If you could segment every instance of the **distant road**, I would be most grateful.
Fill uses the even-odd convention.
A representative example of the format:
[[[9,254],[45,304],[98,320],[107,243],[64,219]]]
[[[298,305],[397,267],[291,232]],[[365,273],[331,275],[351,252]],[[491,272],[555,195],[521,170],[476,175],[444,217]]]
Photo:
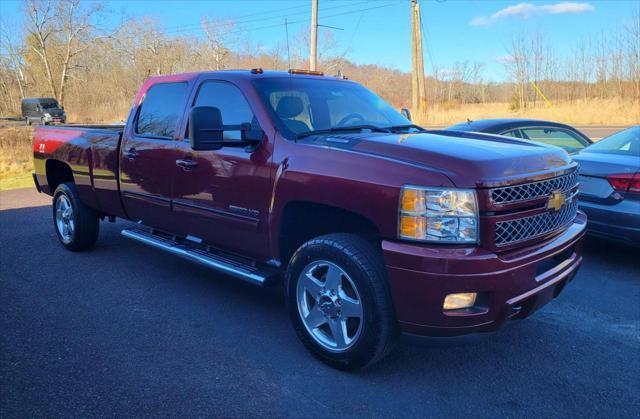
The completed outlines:
[[[576,128],[582,132],[594,141],[606,137],[626,128],[626,126],[576,126]]]

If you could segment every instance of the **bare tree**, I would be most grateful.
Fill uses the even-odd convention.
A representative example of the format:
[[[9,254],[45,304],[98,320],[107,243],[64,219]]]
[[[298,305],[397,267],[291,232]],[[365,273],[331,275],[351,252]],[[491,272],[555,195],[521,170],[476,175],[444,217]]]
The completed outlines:
[[[627,60],[627,76],[634,86],[634,99],[640,103],[640,7],[639,5],[630,21],[625,25],[624,30],[625,47]]]
[[[21,99],[25,97],[25,81],[23,69],[24,65],[24,60],[22,55],[20,54],[21,46],[10,31],[6,22],[0,22],[0,47],[6,51],[7,62],[6,67],[13,75],[18,86],[20,98]]]
[[[73,70],[81,66],[76,60],[77,56],[89,48],[96,45],[98,40],[114,34],[102,35],[98,33],[99,29],[95,20],[104,10],[100,3],[93,3],[87,8],[83,8],[81,4],[81,0],[61,0],[58,15],[60,20],[59,27],[60,40],[63,46],[61,70],[59,86],[57,99],[60,103],[64,102],[67,81]]]
[[[504,62],[515,84],[515,98],[514,105],[517,110],[524,110],[527,106],[527,96],[526,98],[527,86],[530,80],[529,69],[530,58],[526,40],[524,36],[520,35],[513,38],[508,53],[508,57],[505,58]]]
[[[36,41],[30,46],[40,59],[45,69],[46,79],[50,92],[60,103],[64,102],[68,79],[72,76],[73,71],[81,66],[77,57],[101,39],[109,35],[100,35],[97,20],[104,10],[100,3],[91,3],[85,8],[80,0],[59,0],[55,2],[48,0],[29,0],[25,5],[29,21],[27,32]]]
[[[216,70],[220,70],[225,68],[226,61],[231,53],[231,49],[229,48],[231,41],[230,36],[234,27],[233,21],[229,20],[212,19],[207,17],[202,17],[201,24],[203,30],[206,36],[207,44],[214,62]]]
[[[56,21],[58,17],[56,7],[51,0],[28,0],[25,4],[25,8],[28,19],[27,31],[34,41],[30,47],[37,55],[41,61],[46,74],[46,78],[52,97],[58,97],[58,92],[54,80],[50,55],[50,42],[57,32]]]

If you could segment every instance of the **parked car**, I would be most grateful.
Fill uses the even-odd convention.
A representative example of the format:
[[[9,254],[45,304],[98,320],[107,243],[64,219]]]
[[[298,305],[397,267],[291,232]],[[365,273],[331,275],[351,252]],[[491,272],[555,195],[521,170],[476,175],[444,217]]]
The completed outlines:
[[[527,119],[483,119],[485,120],[469,121],[448,127],[447,130],[480,132],[504,135],[529,140],[560,147],[569,153],[573,154],[594,143],[585,135],[576,129],[568,125],[555,122]]]
[[[21,103],[21,107],[22,117],[28,125],[35,123],[46,125],[52,123],[66,123],[66,114],[63,107],[59,105],[56,99],[52,98],[24,98]]]
[[[605,138],[578,153],[574,158],[579,164],[580,181],[579,196],[579,206],[588,216],[588,231],[595,235],[640,246],[640,126],[635,126]]]
[[[483,134],[442,131],[428,132],[416,126],[371,91],[354,82],[301,71],[271,72],[258,70],[206,72],[148,78],[138,93],[126,126],[65,126],[36,128],[33,139],[36,188],[53,197],[53,218],[56,235],[64,247],[74,251],[89,249],[98,239],[99,219],[120,217],[140,223],[121,231],[124,236],[260,286],[283,280],[291,321],[300,339],[313,354],[335,368],[354,369],[372,364],[387,353],[400,332],[431,336],[448,336],[496,330],[508,320],[525,318],[558,295],[574,276],[582,261],[581,247],[587,219],[577,208],[577,166],[563,150],[518,139]]]

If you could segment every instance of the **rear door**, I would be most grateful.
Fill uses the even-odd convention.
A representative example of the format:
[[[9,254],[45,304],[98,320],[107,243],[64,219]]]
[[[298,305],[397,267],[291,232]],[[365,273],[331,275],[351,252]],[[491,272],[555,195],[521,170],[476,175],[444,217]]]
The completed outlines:
[[[169,82],[155,84],[149,88],[132,122],[127,128],[120,151],[120,177],[122,196],[125,209],[130,219],[140,221],[149,226],[169,231],[174,229],[171,214],[172,180],[177,168],[176,161],[179,157],[176,147],[177,134],[188,96],[188,82]]]
[[[248,151],[241,147],[224,147],[218,150],[206,151],[193,151],[187,138],[178,142],[179,157],[184,163],[179,169],[174,179],[174,215],[177,221],[180,234],[194,236],[216,247],[229,251],[235,251],[260,260],[269,254],[268,217],[272,184],[272,158],[270,140],[266,135],[262,143],[254,150]],[[255,130],[260,127],[254,111],[243,93],[236,85],[226,81],[205,78],[198,87],[189,107],[210,106],[220,109],[223,125],[238,125],[251,122]],[[225,140],[240,139],[241,131],[224,131]]]

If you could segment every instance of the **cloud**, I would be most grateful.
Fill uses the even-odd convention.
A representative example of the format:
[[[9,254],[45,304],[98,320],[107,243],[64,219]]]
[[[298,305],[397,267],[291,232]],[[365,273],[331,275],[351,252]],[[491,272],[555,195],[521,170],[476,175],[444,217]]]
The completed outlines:
[[[529,3],[522,3],[504,8],[496,12],[490,16],[476,16],[468,23],[472,26],[487,26],[499,20],[512,17],[522,19],[528,19],[536,15],[553,14],[553,15],[564,14],[573,14],[590,12],[595,9],[590,3],[564,2],[559,2],[559,3],[543,5],[536,5]]]

